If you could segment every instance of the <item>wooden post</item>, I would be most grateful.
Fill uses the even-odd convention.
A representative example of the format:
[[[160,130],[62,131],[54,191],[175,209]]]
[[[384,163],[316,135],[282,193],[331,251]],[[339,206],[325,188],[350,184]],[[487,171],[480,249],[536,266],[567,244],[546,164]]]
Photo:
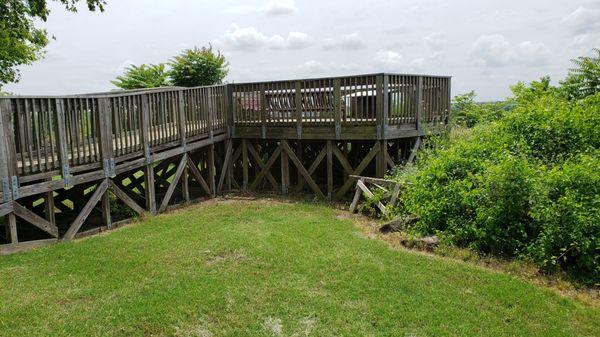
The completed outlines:
[[[341,105],[341,83],[339,78],[335,78],[333,82],[334,115],[335,131],[335,135],[337,140],[341,139],[341,120],[342,116]]]
[[[376,134],[377,140],[382,139],[383,135],[383,115],[384,117],[383,108],[383,95],[384,97],[383,90],[383,75],[377,75],[376,78],[376,129],[377,127]]]
[[[70,180],[70,171],[67,148],[66,126],[65,119],[63,102],[62,99],[56,99],[55,103],[56,105],[57,138],[59,158],[61,169],[61,176],[63,180],[66,188],[71,185]]]
[[[0,176],[3,181],[3,191],[9,200],[14,199],[15,195],[18,197],[18,181],[16,185],[14,183],[17,176],[17,161],[14,140],[14,134],[12,124],[12,105],[10,99],[0,99]],[[10,212],[5,217],[6,238],[12,243],[18,243],[18,238],[15,213]],[[17,194],[13,191],[17,188]],[[12,188],[13,194],[10,193]]]
[[[304,164],[303,161],[303,152],[302,141],[300,140],[298,140],[296,144],[296,154],[300,162]],[[297,170],[297,186],[300,185],[303,180],[303,177],[301,172],[299,171],[301,170]]]
[[[416,122],[416,128],[420,136],[421,130],[421,121],[423,109],[423,76],[419,76],[418,78],[417,85],[417,101]]]
[[[146,209],[155,215],[156,213],[155,175],[150,143],[151,142],[150,133],[150,109],[149,96],[146,94],[141,96],[141,140],[145,158],[145,164],[143,168],[144,178],[144,185],[146,204]]]
[[[295,92],[294,96],[295,102],[295,112],[297,140],[302,138],[302,118],[303,120],[302,111],[302,102],[301,81],[297,80],[296,82],[295,80]]]
[[[331,140],[327,140],[327,195],[327,200],[331,201],[332,200],[333,190],[333,143]]]
[[[382,90],[382,129],[381,131],[382,139],[387,139],[387,133],[389,122],[389,98],[390,94],[389,89],[389,75],[385,74],[383,75]]]
[[[208,175],[209,175],[208,179],[208,183],[213,197],[215,197],[217,192],[216,189],[216,185],[215,178],[216,174],[215,161],[215,147],[214,143],[209,144],[208,155]]]
[[[249,176],[248,167],[248,152],[247,141],[246,139],[242,139],[242,159],[243,179],[243,190],[247,192],[248,186],[248,174]]]
[[[284,195],[288,194],[290,182],[289,167],[289,156],[287,152],[282,150],[280,158],[281,164],[281,191]],[[282,140],[283,143],[286,140]]]
[[[111,103],[109,98],[98,98],[98,118],[100,125],[100,137],[102,164],[106,179],[115,176],[114,167],[114,158],[112,138],[112,114],[110,106]],[[110,210],[110,195],[107,190],[101,197],[101,209],[103,225],[110,229],[112,228],[112,222]]]
[[[259,85],[260,103],[260,112],[261,126],[261,130],[262,138],[266,138],[267,124],[266,106],[267,102],[266,101],[265,86],[264,82]]]

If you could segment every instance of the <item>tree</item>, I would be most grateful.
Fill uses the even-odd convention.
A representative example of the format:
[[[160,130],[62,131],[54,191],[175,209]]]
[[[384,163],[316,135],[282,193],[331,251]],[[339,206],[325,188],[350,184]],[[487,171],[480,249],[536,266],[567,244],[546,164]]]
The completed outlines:
[[[21,77],[17,66],[29,64],[43,57],[45,48],[49,41],[46,30],[37,28],[34,24],[36,20],[46,21],[50,12],[47,5],[47,0],[1,0],[0,5],[0,87],[6,83],[17,82]],[[77,12],[77,3],[84,1],[90,11],[104,10],[105,0],[51,0],[61,3],[68,11]]]
[[[170,86],[169,73],[166,69],[165,64],[149,65],[143,64],[139,66],[132,65],[126,69],[123,75],[119,76],[113,81],[110,82],[119,88],[127,90],[145,88],[153,88],[166,86]]]
[[[176,56],[171,60],[170,64],[172,68],[170,75],[173,85],[180,86],[189,87],[218,84],[221,83],[227,74],[229,65],[225,58],[219,51],[213,52],[212,46],[207,47],[195,48],[183,51],[180,55]]]
[[[565,80],[561,82],[562,89],[563,89],[569,99],[580,99],[594,94],[600,92],[600,48],[594,48],[593,51],[595,55],[588,57],[579,57],[576,59],[571,60],[575,67],[570,69]]]

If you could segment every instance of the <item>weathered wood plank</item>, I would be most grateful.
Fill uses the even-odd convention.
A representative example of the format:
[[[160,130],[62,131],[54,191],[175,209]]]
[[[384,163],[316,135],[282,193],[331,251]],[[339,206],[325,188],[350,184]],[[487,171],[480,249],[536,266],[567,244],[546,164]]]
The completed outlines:
[[[187,154],[184,154],[181,159],[174,176],[164,197],[159,208],[158,212],[162,212],[166,209],[171,198],[174,192],[186,166],[187,162]]]
[[[57,227],[28,209],[17,202],[13,202],[14,213],[19,217],[30,223],[43,231],[44,231],[55,237],[58,237],[58,229]]]
[[[79,230],[95,206],[107,190],[109,185],[108,179],[105,179],[99,184],[91,197],[79,214],[69,227],[68,231],[64,234],[64,239],[69,240],[73,239],[75,235]]]

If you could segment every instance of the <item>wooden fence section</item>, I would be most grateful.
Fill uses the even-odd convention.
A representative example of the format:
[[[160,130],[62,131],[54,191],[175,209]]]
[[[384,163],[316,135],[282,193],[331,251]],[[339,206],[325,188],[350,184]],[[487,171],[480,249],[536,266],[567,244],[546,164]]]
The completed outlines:
[[[353,138],[372,139],[396,138],[403,135],[397,131],[413,130],[416,132],[426,125],[431,129],[446,124],[450,108],[450,77],[386,74],[367,75],[300,80],[233,84],[232,89],[233,136],[239,138],[253,137],[264,138],[281,138],[282,134],[290,136],[289,128],[294,128],[295,138],[321,139],[324,134],[334,135],[333,139]],[[303,132],[317,131],[316,127],[329,128],[316,136],[307,135],[303,136]],[[416,133],[405,133],[407,137]]]

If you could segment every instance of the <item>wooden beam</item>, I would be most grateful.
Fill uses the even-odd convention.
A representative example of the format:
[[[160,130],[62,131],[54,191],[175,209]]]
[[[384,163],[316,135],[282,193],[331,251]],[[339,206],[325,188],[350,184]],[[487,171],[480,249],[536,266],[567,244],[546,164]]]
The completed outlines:
[[[333,191],[333,144],[331,140],[327,140],[326,146],[327,148],[327,199],[330,200],[332,199]]]
[[[290,182],[289,167],[289,156],[287,151],[282,151],[280,156],[281,176],[281,191],[284,195],[288,194]],[[289,152],[292,152],[289,146],[285,140],[280,140],[285,145],[284,149],[289,149]]]
[[[411,163],[416,159],[416,155],[420,146],[421,142],[421,138],[419,137],[417,137],[408,159],[407,162],[407,163]]]
[[[311,165],[308,170],[308,173],[311,177],[314,172],[315,172],[319,165],[323,160],[326,156],[327,152],[327,147],[325,144]],[[299,181],[299,182],[295,189],[296,192],[300,192],[304,186],[305,182],[306,181]]]
[[[275,162],[280,154],[282,150],[281,142],[280,144],[273,153],[267,162],[261,170],[253,182],[250,187],[250,189],[254,189],[265,177],[269,171],[272,166]]]
[[[366,196],[370,198],[374,198],[374,195],[368,188],[361,179],[357,181],[357,186]],[[384,215],[387,211],[384,205],[379,201],[377,201],[376,205]]]
[[[216,185],[215,178],[216,174],[215,159],[215,148],[214,144],[210,144],[208,150],[208,155],[207,153],[208,161],[207,163],[208,167],[208,183],[211,191],[213,192],[211,194],[214,198],[216,195]]]
[[[187,154],[183,154],[174,176],[164,197],[159,208],[158,212],[162,212],[166,209],[171,198],[173,194],[182,175],[187,163]]]
[[[244,191],[247,191],[248,187],[249,171],[248,152],[247,141],[246,139],[242,139],[242,164],[243,178],[242,187]]]
[[[104,194],[108,188],[108,179],[105,179],[98,185],[95,191],[87,203],[79,214],[70,226],[70,227],[64,236],[64,239],[69,240],[73,239],[75,235],[79,230],[95,206]]]
[[[224,182],[230,167],[230,163],[232,155],[232,149],[231,142],[229,139],[227,142],[225,158],[223,164],[222,170],[221,173],[217,187],[217,193],[221,193],[222,191],[223,184]]]
[[[212,195],[211,189],[210,187],[202,176],[201,173],[192,159],[188,156],[187,160],[188,162],[188,166],[190,170],[190,172],[194,179],[199,183],[206,193],[210,196]]]
[[[265,164],[254,146],[251,142],[248,142],[248,149],[255,162],[261,170],[265,168]],[[278,185],[276,180],[270,172],[267,172],[266,177],[273,187],[275,189],[277,189]]]
[[[109,187],[112,192],[118,198],[122,201],[133,210],[137,213],[140,214],[144,213],[144,209],[140,206],[125,192],[121,189],[111,180],[109,180]]]
[[[38,228],[47,233],[55,237],[58,237],[58,228],[43,218],[28,209],[17,202],[13,202],[14,214]]]
[[[286,140],[282,140],[283,149],[292,161],[297,168],[300,173],[304,178],[309,185],[317,195],[322,198],[325,198],[325,196],[320,189],[309,173],[305,168],[302,163],[299,159],[293,152]]]
[[[153,164],[149,164],[144,166],[144,188],[146,203],[146,209],[153,214],[157,213],[156,212],[156,204],[155,183],[155,179],[154,168]]]
[[[369,153],[363,159],[357,168],[353,172],[354,175],[360,175],[362,172],[368,165],[380,150],[377,142],[371,149]],[[353,181],[352,179],[348,179],[337,192],[334,199],[338,199],[344,196],[344,195],[352,185]]]

